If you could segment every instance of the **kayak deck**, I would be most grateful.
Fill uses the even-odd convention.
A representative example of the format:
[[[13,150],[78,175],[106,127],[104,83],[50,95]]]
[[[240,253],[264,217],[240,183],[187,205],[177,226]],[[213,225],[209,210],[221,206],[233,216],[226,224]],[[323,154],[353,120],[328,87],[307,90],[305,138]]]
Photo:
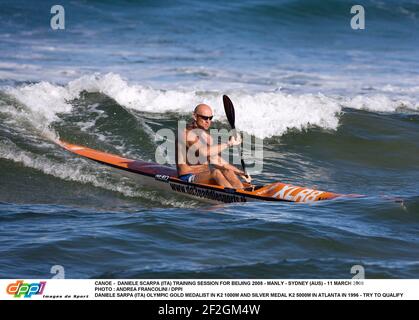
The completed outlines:
[[[247,183],[245,189],[237,189],[225,188],[220,185],[191,183],[180,180],[177,176],[177,170],[174,168],[140,160],[132,160],[120,156],[65,142],[60,140],[59,145],[71,152],[80,156],[93,160],[97,162],[129,173],[141,177],[141,182],[148,182],[148,184],[176,192],[192,196],[198,198],[221,202],[243,202],[255,200],[270,201],[311,202],[333,199],[340,196],[339,194],[295,186],[279,182],[264,185],[254,186]]]

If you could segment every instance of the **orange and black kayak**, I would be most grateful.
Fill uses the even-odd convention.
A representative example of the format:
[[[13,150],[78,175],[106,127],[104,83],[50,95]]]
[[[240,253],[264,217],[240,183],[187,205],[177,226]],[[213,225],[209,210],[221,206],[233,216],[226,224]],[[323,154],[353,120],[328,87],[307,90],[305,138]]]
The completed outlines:
[[[158,188],[163,191],[170,191],[206,201],[231,203],[232,202],[263,201],[283,201],[309,203],[317,201],[333,199],[344,195],[296,186],[279,182],[272,183],[264,185],[246,185],[244,189],[237,189],[227,188],[217,185],[185,182],[177,177],[177,171],[175,168],[139,160],[132,160],[116,155],[99,151],[83,146],[68,143],[63,141],[59,141],[60,145],[67,150],[80,156],[90,159],[107,166],[117,169],[132,178],[140,185]]]

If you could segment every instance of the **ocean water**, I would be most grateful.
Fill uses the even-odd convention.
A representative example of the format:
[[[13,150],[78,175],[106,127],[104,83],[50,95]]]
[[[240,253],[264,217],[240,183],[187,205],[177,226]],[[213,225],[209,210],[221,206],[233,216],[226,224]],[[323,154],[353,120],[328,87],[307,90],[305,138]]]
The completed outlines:
[[[50,278],[53,265],[63,266],[66,278],[350,278],[353,265],[363,265],[366,278],[419,278],[419,4],[415,1],[361,1],[366,13],[366,30],[351,30],[351,1],[268,0],[220,1],[59,1],[65,8],[65,30],[51,30],[51,1],[4,1],[0,4],[0,278]],[[57,138],[137,159],[154,161],[157,147],[156,134],[162,128],[176,129],[178,120],[188,118],[195,104],[203,102],[214,107],[214,127],[227,127],[221,96],[228,93],[236,108],[236,125],[241,130],[264,141],[263,171],[252,176],[257,183],[279,181],[341,193],[364,194],[364,198],[340,199],[312,204],[256,202],[252,203],[211,205],[154,189],[146,189],[100,165],[70,154],[55,144]]]

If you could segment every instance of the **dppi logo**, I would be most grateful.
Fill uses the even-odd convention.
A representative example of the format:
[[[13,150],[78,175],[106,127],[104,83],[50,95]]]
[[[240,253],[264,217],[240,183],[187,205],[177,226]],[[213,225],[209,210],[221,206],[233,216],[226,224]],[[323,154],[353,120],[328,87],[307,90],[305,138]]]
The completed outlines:
[[[35,295],[42,294],[45,288],[46,282],[47,281],[42,281],[38,283],[24,283],[23,280],[19,280],[14,283],[9,284],[6,290],[8,294],[14,295],[14,297],[20,298],[23,294],[24,298],[29,298],[33,295]]]

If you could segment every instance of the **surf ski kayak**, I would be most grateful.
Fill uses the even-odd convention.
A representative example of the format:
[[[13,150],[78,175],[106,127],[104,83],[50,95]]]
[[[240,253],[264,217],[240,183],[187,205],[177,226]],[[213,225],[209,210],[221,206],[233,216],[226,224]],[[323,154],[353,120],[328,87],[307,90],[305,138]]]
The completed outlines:
[[[312,202],[333,199],[344,195],[301,187],[279,182],[276,182],[264,185],[254,185],[246,184],[244,189],[237,189],[227,188],[217,185],[211,184],[191,183],[180,180],[177,176],[177,171],[175,168],[141,160],[132,160],[116,155],[99,151],[83,146],[68,143],[60,140],[58,145],[75,154],[115,169],[134,179],[140,185],[157,188],[164,192],[168,191],[211,202],[222,202],[227,203],[236,202],[259,201],[281,201],[311,203]]]

